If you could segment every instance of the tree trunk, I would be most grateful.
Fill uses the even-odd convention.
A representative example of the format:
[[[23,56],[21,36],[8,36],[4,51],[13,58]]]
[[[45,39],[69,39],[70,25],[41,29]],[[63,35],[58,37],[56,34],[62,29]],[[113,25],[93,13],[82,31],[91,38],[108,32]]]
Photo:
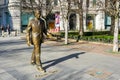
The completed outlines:
[[[115,26],[114,33],[113,46],[113,52],[118,52],[118,20],[120,18],[118,18],[116,19],[115,20]]]
[[[114,35],[115,22],[115,17],[113,15],[111,18],[112,21],[110,22],[112,22],[111,25],[110,31],[110,35]]]
[[[80,26],[79,35],[82,36],[83,36],[83,11],[80,16]]]
[[[80,9],[79,12],[79,22],[80,20],[79,24],[80,22],[79,30],[79,34],[77,39],[76,42],[79,42],[80,39],[83,35],[83,5],[82,7],[83,3],[83,0],[80,0],[80,5],[78,5],[79,9]]]
[[[64,19],[65,25],[64,23],[65,29],[65,44],[68,44],[68,19]]]
[[[119,49],[118,44],[118,38],[119,28],[118,30],[119,24],[119,2],[120,1],[116,2],[116,9],[117,9],[115,17],[116,18],[115,21],[115,25],[114,34],[113,47],[113,52],[118,52]]]

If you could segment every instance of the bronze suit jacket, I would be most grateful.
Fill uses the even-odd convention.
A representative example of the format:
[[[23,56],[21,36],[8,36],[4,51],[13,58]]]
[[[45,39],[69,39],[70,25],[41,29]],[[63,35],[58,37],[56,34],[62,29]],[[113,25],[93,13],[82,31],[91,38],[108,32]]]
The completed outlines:
[[[31,44],[35,45],[36,44],[40,44],[44,42],[44,38],[43,34],[47,35],[47,29],[45,27],[45,23],[42,19],[38,20],[37,20],[34,19],[30,20],[26,29],[27,35],[26,34],[27,42],[28,40]]]

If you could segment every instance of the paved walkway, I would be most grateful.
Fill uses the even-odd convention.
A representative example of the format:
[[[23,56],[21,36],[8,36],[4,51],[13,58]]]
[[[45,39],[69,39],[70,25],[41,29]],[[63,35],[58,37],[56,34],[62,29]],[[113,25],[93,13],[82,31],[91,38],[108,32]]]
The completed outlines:
[[[54,41],[53,39],[54,44],[51,44],[51,41],[49,45],[55,45],[64,47],[68,46],[67,47],[76,49],[86,51],[84,52],[89,52],[93,53],[102,54],[110,56],[120,57],[120,56],[119,52],[117,55],[117,53],[113,53],[112,50],[113,47],[112,44],[97,42],[81,41],[81,39],[79,42],[75,42],[77,41],[73,39],[69,39],[68,43],[70,43],[68,45],[64,45],[64,40],[58,41]]]
[[[33,46],[29,47],[26,44],[25,40],[20,39],[19,35],[18,37],[8,37],[4,38],[0,37],[0,80],[120,80],[120,58],[116,56],[108,55],[105,54],[110,54],[105,51],[105,53],[103,53],[99,49],[99,51],[96,50],[99,46],[100,47],[102,48],[103,44],[102,46],[100,43],[98,47],[94,46],[98,44],[96,44],[85,42],[74,43],[74,41],[68,45],[64,45],[64,42],[47,41],[46,40],[44,44],[42,44],[42,63],[45,70],[46,68],[46,73],[38,72],[35,66],[30,65],[30,59]],[[107,45],[108,47],[108,49],[105,45],[103,49],[105,48],[109,50],[112,47]],[[95,49],[95,50],[91,50],[91,49]]]

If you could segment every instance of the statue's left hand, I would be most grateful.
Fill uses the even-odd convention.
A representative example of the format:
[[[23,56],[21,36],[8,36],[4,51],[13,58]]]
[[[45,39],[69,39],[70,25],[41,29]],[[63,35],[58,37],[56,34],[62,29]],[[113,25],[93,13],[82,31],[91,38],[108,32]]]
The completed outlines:
[[[27,44],[29,46],[32,44],[28,41]]]

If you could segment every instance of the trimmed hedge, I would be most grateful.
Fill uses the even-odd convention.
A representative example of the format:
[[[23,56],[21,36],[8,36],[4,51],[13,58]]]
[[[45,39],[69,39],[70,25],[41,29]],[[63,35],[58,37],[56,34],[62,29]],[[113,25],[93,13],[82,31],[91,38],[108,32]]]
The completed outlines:
[[[84,34],[81,38],[80,36],[80,40],[90,41],[97,42],[109,43],[113,43],[113,36],[108,34],[111,32],[107,31],[99,31],[97,32],[84,32]],[[78,36],[78,32],[69,32],[68,34],[68,38],[75,39],[77,40]],[[66,33],[62,32],[61,33],[61,37],[64,37],[64,34]],[[119,44],[120,42],[120,34],[119,36]]]
[[[92,36],[84,36],[80,39],[83,40],[89,41],[100,42],[109,43],[113,43],[113,36],[105,35],[96,35]]]

